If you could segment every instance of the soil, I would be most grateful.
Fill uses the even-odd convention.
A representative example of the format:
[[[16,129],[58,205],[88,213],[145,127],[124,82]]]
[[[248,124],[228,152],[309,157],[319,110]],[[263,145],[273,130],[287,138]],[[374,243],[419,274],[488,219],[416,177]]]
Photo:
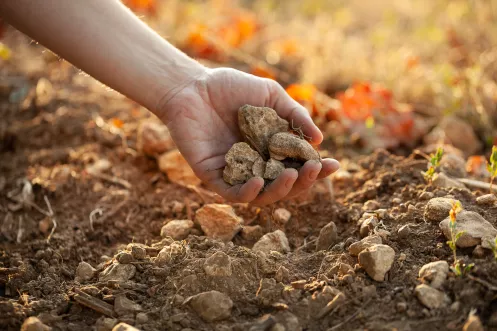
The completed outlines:
[[[331,199],[328,181],[319,182],[308,196],[262,208],[239,204],[231,204],[246,225],[261,225],[265,233],[279,229],[285,232],[291,248],[290,254],[257,254],[250,249],[256,241],[236,236],[232,242],[225,243],[205,237],[199,229],[179,243],[188,248],[174,263],[158,268],[151,259],[168,241],[161,241],[160,231],[165,221],[173,219],[191,219],[194,211],[207,203],[223,202],[220,198],[172,183],[158,168],[155,160],[136,152],[137,124],[151,116],[146,110],[92,82],[66,63],[50,60],[37,75],[21,75],[15,66],[3,68],[1,80],[31,91],[21,100],[12,100],[3,90],[0,99],[1,119],[0,132],[0,330],[18,330],[26,318],[34,315],[55,330],[105,330],[101,313],[74,300],[75,294],[83,292],[98,300],[112,304],[122,294],[142,307],[146,317],[134,313],[121,315],[115,319],[145,330],[270,330],[277,321],[288,330],[299,330],[291,324],[297,319],[302,329],[313,330],[460,330],[472,310],[476,310],[487,330],[497,329],[497,263],[490,251],[473,252],[473,248],[458,249],[458,257],[475,266],[468,276],[458,277],[451,273],[442,288],[452,301],[447,307],[430,310],[422,305],[414,295],[414,288],[419,284],[418,271],[426,263],[443,259],[452,264],[452,254],[437,223],[426,222],[423,217],[427,191],[437,197],[451,196],[461,201],[467,210],[476,211],[497,227],[497,207],[482,207],[476,204],[476,197],[486,192],[458,188],[448,189],[427,185],[420,171],[426,169],[426,160],[415,154],[408,157],[394,155],[384,150],[350,161],[355,165],[351,180],[345,183],[334,182]],[[357,264],[357,258],[348,254],[347,245],[361,238],[357,223],[368,200],[375,200],[379,208],[387,210],[375,230],[383,236],[383,243],[395,249],[395,260],[383,283],[374,281]],[[101,272],[130,242],[148,245],[146,259],[133,262],[137,273],[127,282],[98,281],[98,276],[80,283],[75,281],[75,273],[79,263],[85,261]],[[207,323],[184,301],[191,296],[214,289],[228,295],[234,305],[229,319]],[[324,317],[309,317],[309,306],[322,308],[316,298],[326,285],[345,294],[345,300]],[[206,259],[220,250],[230,256],[233,274],[228,277],[207,276],[203,268]],[[337,225],[338,243],[326,251],[315,252],[315,243],[321,229],[331,221]],[[86,167],[95,160],[110,160],[112,176],[128,182],[111,181],[91,176]],[[54,95],[47,105],[38,106],[34,87],[39,77],[47,77],[53,85]],[[355,270],[347,275],[333,274],[327,271],[338,262],[349,264]],[[286,225],[272,217],[275,208],[285,208],[292,214]],[[33,202],[17,203],[15,197],[32,187]],[[409,223],[409,235],[400,237],[397,230]],[[282,265],[289,271],[280,284],[279,270]]]

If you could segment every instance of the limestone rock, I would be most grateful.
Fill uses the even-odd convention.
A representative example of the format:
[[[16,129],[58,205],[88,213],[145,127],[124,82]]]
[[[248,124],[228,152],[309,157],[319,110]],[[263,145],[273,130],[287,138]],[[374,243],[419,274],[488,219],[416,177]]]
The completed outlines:
[[[290,219],[292,215],[291,214],[287,209],[283,208],[277,208],[273,213],[274,220],[282,224],[286,224]]]
[[[114,311],[119,315],[124,315],[138,312],[143,311],[143,308],[138,304],[129,299],[124,295],[119,295],[115,298],[114,303]]]
[[[233,306],[233,302],[227,295],[217,291],[213,290],[214,291],[204,292],[191,297],[186,300],[185,303],[189,303],[193,309],[201,318],[207,322],[220,321],[229,318],[231,315],[231,310]]]
[[[283,160],[287,158],[295,159],[301,161],[316,160],[320,160],[320,156],[318,152],[305,140],[291,133],[285,132],[281,132],[272,136],[269,141],[269,152],[272,159],[279,160]]]
[[[422,284],[415,287],[415,294],[418,299],[422,304],[428,308],[433,309],[439,308],[447,306],[450,302],[450,300],[446,294],[440,291],[425,284]]]
[[[96,270],[96,269],[92,267],[89,263],[85,262],[80,262],[76,270],[76,272],[75,281],[80,282],[88,281],[94,277]]]
[[[360,266],[363,267],[370,277],[377,281],[381,282],[384,281],[385,275],[390,269],[394,261],[395,256],[395,252],[390,246],[381,244],[376,244],[362,251],[358,256]]]
[[[254,170],[259,174],[264,174],[264,170],[261,169],[265,166],[260,162],[264,162],[259,154],[254,150],[246,142],[240,142],[233,145],[225,156],[226,166],[223,172],[223,179],[228,183],[232,185],[242,184],[244,183],[254,176]]]
[[[282,253],[286,253],[290,251],[289,243],[287,238],[284,232],[280,230],[275,231],[270,233],[265,234],[259,241],[255,243],[253,247],[253,251],[260,251],[265,253],[269,253],[272,251],[276,251]]]
[[[269,148],[268,150],[269,139],[275,134],[279,132],[287,132],[289,129],[289,123],[285,120],[279,117],[275,110],[265,107],[255,107],[248,105],[243,105],[238,112],[238,124],[244,140],[260,153],[267,160],[269,157]]]
[[[336,226],[334,222],[329,222],[328,224],[323,227],[320,231],[317,241],[316,246],[316,250],[318,251],[323,250],[327,250],[331,247],[337,242],[338,236],[337,230]]]
[[[462,248],[467,247],[472,247],[480,244],[485,248],[490,248],[489,241],[493,242],[497,234],[497,229],[493,227],[493,225],[476,212],[463,210],[457,214],[456,221],[456,231],[458,232],[463,231],[463,233],[456,243],[457,246]],[[442,231],[448,240],[451,240],[450,225],[450,217],[445,218],[439,225]]]
[[[183,259],[185,257],[189,250],[188,246],[184,245],[179,242],[174,242],[169,245],[164,247],[163,247],[156,257],[155,263],[160,266],[176,263]]]
[[[216,204],[207,204],[196,211],[195,218],[202,230],[208,237],[221,240],[226,242],[232,240],[235,235],[242,229],[242,219],[236,215],[233,209],[230,205]]]
[[[176,240],[182,240],[186,238],[190,233],[193,227],[194,227],[194,223],[190,220],[171,220],[161,228],[161,237],[170,237]]]
[[[231,276],[232,272],[232,269],[230,257],[225,253],[221,251],[219,251],[207,258],[203,266],[204,271],[208,276],[219,277]]]
[[[108,266],[104,271],[100,273],[99,277],[99,281],[107,281],[124,282],[134,277],[136,271],[136,267],[131,264],[123,264],[115,263]]]
[[[466,163],[465,159],[460,156],[456,154],[444,154],[440,162],[440,170],[444,173],[450,176],[458,178],[463,178],[467,176],[466,167]]]
[[[424,218],[428,221],[435,222],[440,222],[448,216],[453,205],[458,200],[440,197],[438,198],[434,198],[430,200],[427,204],[425,208],[424,214]]]
[[[419,278],[423,280],[428,282],[431,287],[436,288],[441,288],[445,281],[447,277],[449,270],[449,266],[447,261],[437,261],[426,264],[420,269],[419,274]]]
[[[285,168],[284,164],[281,162],[272,158],[268,160],[263,177],[264,179],[273,180],[277,178]]]
[[[354,243],[349,246],[349,253],[354,256],[360,255],[359,254],[359,253],[368,248],[374,245],[378,244],[382,244],[382,239],[380,236],[376,235],[371,235],[364,238],[360,241]]]

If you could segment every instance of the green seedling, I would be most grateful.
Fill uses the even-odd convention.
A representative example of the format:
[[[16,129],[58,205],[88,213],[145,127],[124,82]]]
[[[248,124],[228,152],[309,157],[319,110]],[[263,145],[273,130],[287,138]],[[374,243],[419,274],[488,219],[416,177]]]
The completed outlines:
[[[488,241],[489,244],[494,255],[494,259],[497,261],[497,236],[492,243],[492,241]]]
[[[436,175],[435,171],[436,169],[440,164],[444,151],[442,147],[438,147],[436,153],[430,155],[429,166],[426,172],[422,172],[423,175],[425,179],[426,180],[430,183],[434,180]]]
[[[457,214],[462,210],[462,206],[460,201],[454,202],[450,211],[449,212],[450,220],[449,225],[451,237],[451,241],[446,241],[453,253],[454,262],[451,268],[456,275],[456,276],[461,277],[468,272],[474,267],[474,264],[467,265],[460,262],[457,258],[457,244],[456,246],[457,241],[464,233],[464,231],[457,231],[456,221],[457,219]]]
[[[497,175],[497,146],[492,146],[492,151],[489,162],[487,162],[487,169],[489,172],[491,177],[490,182],[490,192],[492,192],[492,188],[494,180]]]

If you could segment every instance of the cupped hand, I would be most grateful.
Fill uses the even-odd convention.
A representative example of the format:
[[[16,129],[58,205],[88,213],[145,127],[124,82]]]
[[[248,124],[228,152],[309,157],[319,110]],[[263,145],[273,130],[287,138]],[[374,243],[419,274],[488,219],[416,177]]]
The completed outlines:
[[[272,80],[258,77],[233,69],[221,68],[219,69],[208,69],[200,76],[169,94],[157,114],[166,123],[177,146],[197,176],[211,189],[226,199],[235,202],[249,202],[259,205],[267,205],[282,199],[295,196],[309,189],[316,180],[326,177],[339,168],[339,163],[333,159],[324,159],[320,161],[307,161],[299,171],[292,169],[286,169],[269,185],[262,191],[264,180],[257,176],[242,185],[231,186],[223,181],[223,169],[225,165],[225,155],[233,144],[242,140],[237,121],[238,108],[246,104],[273,108],[281,116],[297,127],[301,127],[305,135],[311,138],[311,143],[315,145],[321,143],[323,138],[322,134],[312,121],[307,110],[291,98],[278,83]]]

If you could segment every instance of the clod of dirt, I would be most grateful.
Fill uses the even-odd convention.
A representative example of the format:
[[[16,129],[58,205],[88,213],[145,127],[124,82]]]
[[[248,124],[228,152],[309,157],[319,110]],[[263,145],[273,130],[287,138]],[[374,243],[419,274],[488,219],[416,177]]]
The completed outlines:
[[[155,122],[148,121],[141,124],[138,130],[137,141],[137,147],[139,151],[146,155],[155,157],[164,153],[174,148],[175,145],[168,129],[164,124],[160,124]]]
[[[140,330],[126,323],[122,322],[118,324],[111,330],[114,331],[140,331]]]
[[[485,330],[481,321],[479,317],[476,315],[472,313],[471,312],[468,318],[463,327],[463,331],[483,331]]]
[[[75,281],[78,282],[84,282],[89,280],[93,278],[96,272],[96,268],[95,270],[89,263],[85,262],[80,262],[76,270]]]
[[[290,251],[289,243],[287,238],[284,232],[280,230],[275,231],[270,233],[265,234],[260,240],[255,243],[253,247],[253,251],[260,251],[268,254],[272,251],[276,251],[282,253],[286,253]]]
[[[273,217],[275,221],[283,225],[287,223],[290,219],[292,215],[291,212],[284,208],[277,208],[273,213]]]
[[[406,224],[404,225],[398,229],[397,233],[399,238],[401,239],[405,239],[409,237],[411,233],[410,225],[408,224]]]
[[[100,273],[99,277],[99,281],[107,281],[124,282],[134,277],[136,271],[136,267],[131,264],[127,264],[113,263],[107,267],[104,271]]]
[[[390,269],[394,261],[395,256],[395,252],[390,246],[381,244],[376,244],[362,251],[358,256],[360,266],[363,267],[370,277],[377,281],[381,282],[384,281],[385,275]]]
[[[445,281],[447,277],[449,270],[449,266],[447,261],[437,261],[426,264],[420,269],[419,274],[419,278],[429,283],[430,286],[437,289],[441,288]]]
[[[259,240],[264,234],[264,232],[261,226],[259,225],[255,225],[251,226],[244,226],[241,231],[240,234],[241,236],[244,240],[253,241]]]
[[[271,158],[281,161],[288,158],[303,161],[316,160],[320,161],[320,155],[307,141],[291,133],[285,132],[281,132],[272,136],[269,141],[269,151]]]
[[[119,263],[124,264],[128,264],[132,262],[134,260],[132,254],[129,252],[120,252],[120,253],[116,255],[116,259]]]
[[[189,250],[188,246],[182,244],[177,242],[170,243],[170,245],[163,247],[156,257],[155,262],[158,266],[168,265],[179,262],[181,260],[185,257]]]
[[[231,316],[231,310],[233,306],[233,302],[227,295],[217,291],[213,290],[214,291],[204,292],[191,297],[185,300],[185,303],[189,303],[195,312],[204,320],[208,322],[218,321],[226,319]]]
[[[135,322],[136,320],[136,324],[144,324],[148,322],[149,318],[147,314],[148,313],[141,312],[137,314],[136,317]]]
[[[193,185],[198,185],[202,182],[195,174],[187,162],[179,151],[175,149],[159,156],[157,160],[159,169],[168,176],[169,180],[174,183],[184,186]]]
[[[328,224],[323,227],[320,231],[317,241],[316,246],[316,250],[318,251],[323,250],[327,250],[334,245],[337,241],[338,237],[337,228],[334,222],[329,222]]]
[[[485,248],[491,248],[489,242],[493,242],[497,234],[497,229],[495,229],[491,223],[486,220],[479,214],[475,212],[463,210],[456,215],[456,232],[463,232],[463,233],[456,243],[457,246],[462,248],[467,247],[472,247],[480,244]],[[439,224],[440,228],[448,240],[451,240],[450,223],[450,218],[449,216]]]
[[[363,238],[369,235],[375,228],[378,224],[378,220],[376,216],[371,216],[362,221],[359,232],[362,238]]]
[[[223,172],[223,179],[228,183],[232,185],[243,184],[251,178],[255,176],[261,176],[264,174],[265,164],[261,156],[246,143],[240,142],[233,145],[225,156],[226,166]]]
[[[422,304],[428,308],[432,309],[436,309],[441,307],[445,307],[450,304],[450,300],[448,296],[444,293],[440,291],[425,284],[422,284],[415,287],[415,294],[418,299]]]
[[[316,317],[319,319],[324,317],[337,307],[343,304],[346,300],[346,295],[341,292],[340,291],[329,303],[328,301],[327,305],[320,310]]]
[[[440,197],[438,198],[434,198],[430,200],[427,204],[425,208],[424,214],[424,218],[428,221],[435,222],[439,222],[446,218],[449,214],[449,213],[452,208],[453,204],[458,201],[453,199]]]
[[[279,301],[281,299],[282,293],[285,287],[282,283],[277,282],[274,278],[263,278],[260,282],[259,287],[256,293],[257,299],[261,305],[266,307],[270,306],[274,303]]]
[[[267,161],[265,171],[263,177],[264,179],[273,180],[277,178],[285,168],[285,165],[281,162],[271,158]]]
[[[104,331],[113,330],[113,329],[116,325],[118,321],[114,318],[110,318],[103,316],[102,316],[96,321],[95,325],[96,331]]]
[[[270,138],[277,133],[282,132],[287,132],[289,129],[289,123],[285,120],[279,117],[275,110],[267,107],[256,107],[248,105],[243,105],[238,112],[238,124],[245,141],[261,154],[261,156],[267,160],[269,157],[269,151],[268,146]]]
[[[374,245],[381,244],[382,244],[382,239],[380,236],[376,235],[372,235],[366,237],[359,241],[354,243],[349,246],[349,252],[352,256],[356,256],[364,250]]]
[[[277,282],[285,283],[289,281],[290,276],[290,272],[289,271],[286,267],[282,266],[280,266],[277,271],[274,278]]]
[[[20,330],[23,331],[47,331],[51,330],[51,328],[44,324],[36,317],[30,317],[24,321],[22,325]]]
[[[114,311],[120,316],[128,314],[133,314],[138,312],[143,311],[143,308],[138,304],[129,299],[123,294],[117,296],[114,301]]]
[[[166,237],[170,237],[176,240],[182,240],[186,238],[190,233],[194,226],[194,223],[190,220],[171,220],[161,228],[161,237],[165,238]]]
[[[219,251],[207,258],[203,266],[204,271],[208,276],[219,277],[224,277],[232,275],[232,269],[230,257],[226,253]]]
[[[137,244],[132,244],[134,243],[127,245],[127,249],[130,250],[132,255],[134,259],[141,260],[145,258],[147,253],[146,248],[143,247]]]
[[[233,209],[230,205],[216,204],[207,204],[196,211],[195,220],[200,226],[202,230],[208,237],[221,240],[226,242],[232,240],[235,235],[242,229],[242,219],[236,215]]]
[[[482,205],[491,206],[496,204],[497,202],[497,197],[493,194],[487,194],[476,198],[476,202],[478,205]]]
[[[461,188],[465,188],[466,186],[462,183],[456,180],[451,178],[445,174],[443,173],[438,173],[433,181],[433,185],[437,187],[446,188],[450,188],[454,187]]]

